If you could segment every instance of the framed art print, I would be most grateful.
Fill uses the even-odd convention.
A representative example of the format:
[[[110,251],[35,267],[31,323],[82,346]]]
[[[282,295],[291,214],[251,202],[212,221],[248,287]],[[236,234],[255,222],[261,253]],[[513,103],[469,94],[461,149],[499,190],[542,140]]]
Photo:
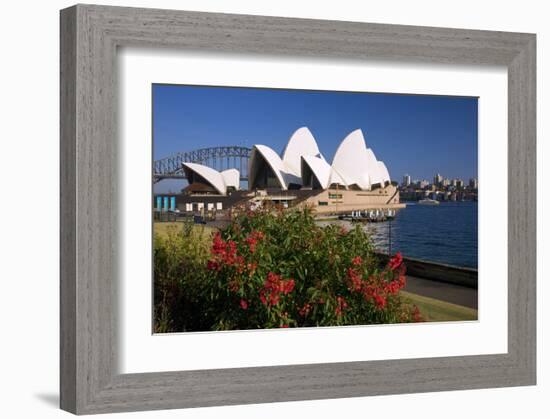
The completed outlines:
[[[346,397],[535,384],[535,36],[527,34],[80,5],[61,11],[61,237],[61,407],[76,414]]]

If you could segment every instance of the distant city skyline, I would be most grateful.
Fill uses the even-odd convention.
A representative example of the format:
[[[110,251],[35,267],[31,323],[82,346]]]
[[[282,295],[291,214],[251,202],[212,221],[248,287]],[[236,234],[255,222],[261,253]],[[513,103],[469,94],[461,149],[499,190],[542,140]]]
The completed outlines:
[[[407,172],[403,174],[402,174],[400,178],[401,180],[397,179],[397,176],[394,180],[399,182],[399,183],[403,182],[404,179],[407,175],[410,179],[410,182],[425,180],[430,181],[428,182],[433,182],[434,178],[435,175],[440,174],[444,180],[449,180],[460,179],[466,182],[470,180],[471,179],[476,179],[477,181],[477,176],[461,177],[453,177],[447,176],[443,173],[435,173],[430,177],[420,177],[414,176]]]
[[[401,183],[403,175],[409,174],[412,180],[432,180],[437,172],[450,179],[461,178],[466,182],[471,178],[477,178],[477,98],[465,97],[346,92],[166,85],[154,84],[153,89],[153,156],[155,160],[180,152],[206,147],[237,145],[250,147],[255,144],[265,144],[280,153],[293,132],[304,125],[310,129],[327,161],[331,162],[337,147],[346,135],[358,128],[362,129],[367,143],[378,159],[384,161],[393,180]],[[182,181],[162,181],[154,187],[158,192],[177,191],[182,185]]]

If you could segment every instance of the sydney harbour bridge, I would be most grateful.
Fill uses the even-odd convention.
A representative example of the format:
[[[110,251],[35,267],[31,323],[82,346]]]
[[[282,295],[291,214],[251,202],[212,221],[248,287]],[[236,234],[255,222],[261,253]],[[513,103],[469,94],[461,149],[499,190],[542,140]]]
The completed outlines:
[[[179,152],[171,156],[160,159],[153,162],[153,181],[156,183],[164,179],[185,179],[185,174],[182,167],[182,163],[198,163],[212,168],[216,170],[221,171],[234,168],[239,170],[241,181],[248,181],[248,160],[252,149],[241,146],[224,146],[219,147],[202,148],[186,152]]]

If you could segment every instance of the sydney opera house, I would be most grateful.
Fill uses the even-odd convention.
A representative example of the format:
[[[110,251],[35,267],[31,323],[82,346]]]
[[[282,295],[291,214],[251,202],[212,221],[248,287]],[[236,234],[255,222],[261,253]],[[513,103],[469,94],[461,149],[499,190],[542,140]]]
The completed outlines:
[[[306,126],[294,131],[281,155],[266,145],[257,144],[253,146],[249,160],[248,177],[248,190],[240,190],[240,175],[237,169],[231,169],[220,172],[204,165],[193,163],[184,163],[183,168],[189,185],[179,194],[177,206],[180,211],[190,212],[227,209],[237,204],[248,202],[253,206],[268,205],[279,205],[285,208],[307,206],[321,214],[369,210],[384,210],[401,208],[396,183],[391,181],[390,175],[384,163],[377,159],[372,149],[367,146],[362,132],[359,128],[347,135],[339,145],[331,164],[327,161],[321,152],[314,137]]]

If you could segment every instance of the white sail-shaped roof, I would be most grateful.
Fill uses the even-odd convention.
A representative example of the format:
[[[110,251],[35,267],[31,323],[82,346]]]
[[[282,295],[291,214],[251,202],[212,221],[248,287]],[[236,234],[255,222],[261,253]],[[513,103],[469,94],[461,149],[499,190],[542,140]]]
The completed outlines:
[[[239,189],[240,181],[240,174],[238,170],[233,168],[234,169],[230,169],[222,171],[221,174],[225,183],[226,187],[232,187],[236,189],[237,190]]]
[[[367,148],[367,153],[366,151],[367,159],[365,170],[368,174],[369,180],[371,185],[378,184],[384,184],[382,173],[380,172],[378,162],[373,152],[370,148]]]
[[[330,175],[328,185],[332,185],[337,184],[342,186],[346,189],[348,185],[341,175],[333,168],[335,167],[331,167]]]
[[[282,155],[282,160],[286,166],[287,170],[291,171],[296,176],[301,177],[301,156],[307,156],[322,157],[315,139],[310,131],[307,127],[301,127],[293,133],[288,142]]]
[[[307,165],[323,189],[325,189],[328,187],[331,173],[331,168],[329,164],[322,157],[318,157],[310,155],[305,155],[307,156],[302,156],[303,163]],[[303,177],[304,174],[303,169],[301,172]]]
[[[252,150],[249,163],[249,185],[252,189],[259,184],[257,175],[262,168],[263,162],[268,165],[281,189],[286,190],[296,185],[303,185],[303,169],[308,170],[305,181],[309,183],[309,172],[315,177],[322,188],[327,188],[331,185],[338,184],[345,188],[358,188],[362,190],[369,190],[375,185],[379,184],[383,186],[390,181],[389,173],[384,163],[377,160],[373,151],[367,147],[361,129],[356,130],[347,135],[338,148],[333,159],[332,166],[328,164],[322,155],[313,136],[307,127],[301,127],[292,134],[281,157],[272,149],[264,145],[255,145]],[[265,172],[262,176],[266,176]]]
[[[184,170],[193,172],[197,174],[207,181],[220,195],[227,195],[227,187],[230,186],[234,187],[235,189],[239,189],[239,178],[240,176],[238,170],[234,169],[230,169],[220,173],[220,172],[207,166],[195,163],[183,163]]]
[[[357,129],[349,134],[342,142],[338,148],[335,154],[332,165],[334,169],[342,178],[347,185],[351,185],[355,184],[364,190],[370,189],[371,185],[369,170],[372,170],[376,167],[372,167],[374,158],[374,166],[376,166],[376,159],[373,157],[373,153],[368,153],[364,138],[361,130]]]
[[[250,156],[249,165],[249,184],[254,186],[261,158],[269,165],[280,185],[281,189],[286,190],[288,186],[286,179],[285,180],[288,170],[278,154],[268,146],[262,145],[254,145]]]
[[[381,175],[384,183],[387,182],[391,182],[391,179],[387,168],[383,161],[377,161],[379,172]]]
[[[332,168],[335,173],[334,177],[338,174],[347,185],[357,185],[360,189],[369,190],[373,185],[378,184],[384,186],[385,182],[389,182],[390,178],[389,173],[385,165],[382,161],[378,161],[372,149],[367,148],[362,131],[358,129],[349,134],[341,143],[336,152],[333,161]],[[331,179],[330,183],[337,183]]]

